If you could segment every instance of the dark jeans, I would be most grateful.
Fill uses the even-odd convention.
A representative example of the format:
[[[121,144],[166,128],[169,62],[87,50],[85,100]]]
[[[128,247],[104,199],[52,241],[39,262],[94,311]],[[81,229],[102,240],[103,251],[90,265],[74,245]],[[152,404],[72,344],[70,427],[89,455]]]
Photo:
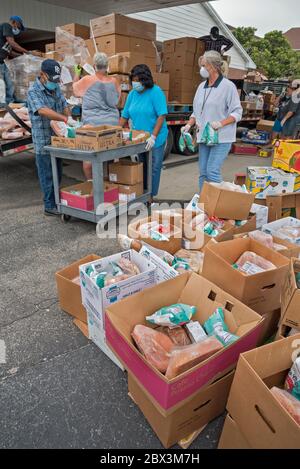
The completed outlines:
[[[51,161],[50,155],[46,153],[37,153],[36,156],[36,163],[41,189],[43,193],[44,209],[51,209],[56,208],[56,206],[54,194],[53,179]],[[61,182],[62,172],[62,161],[60,158],[57,162],[57,166],[59,178],[59,182]]]
[[[162,167],[163,161],[165,144],[152,149],[152,196],[156,196],[158,194],[161,174]],[[143,152],[139,157],[140,162],[143,162],[144,174],[144,190],[147,186],[147,172],[146,157]]]
[[[0,63],[0,77],[4,80],[6,89],[6,104],[8,104],[14,101],[14,85],[11,78],[8,68],[5,63]]]

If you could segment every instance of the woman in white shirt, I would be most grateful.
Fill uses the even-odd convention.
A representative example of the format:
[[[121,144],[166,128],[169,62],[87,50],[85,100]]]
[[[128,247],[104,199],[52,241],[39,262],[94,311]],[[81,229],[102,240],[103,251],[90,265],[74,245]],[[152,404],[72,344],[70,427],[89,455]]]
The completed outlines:
[[[208,51],[199,59],[200,73],[202,77],[206,80],[200,84],[194,98],[193,107],[193,112],[187,124],[182,128],[182,132],[189,132],[192,126],[197,125],[197,141],[199,144],[199,165],[200,173],[199,184],[201,192],[204,181],[213,182],[222,182],[221,168],[230,151],[232,143],[236,141],[236,134],[237,122],[241,120],[242,116],[242,108],[236,86],[229,80],[223,76],[221,71],[223,59],[219,53],[215,51]],[[218,144],[214,145],[200,144],[202,135],[207,123],[210,123],[213,129],[218,132]]]

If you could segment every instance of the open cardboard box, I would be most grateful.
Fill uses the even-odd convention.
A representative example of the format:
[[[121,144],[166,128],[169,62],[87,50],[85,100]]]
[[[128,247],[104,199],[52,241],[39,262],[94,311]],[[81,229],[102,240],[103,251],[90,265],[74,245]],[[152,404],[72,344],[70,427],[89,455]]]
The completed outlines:
[[[268,222],[275,221],[282,218],[283,211],[287,209],[294,209],[296,213],[296,218],[300,219],[300,191],[299,193],[283,194],[275,196],[268,196],[266,200],[267,205],[269,209],[269,217]]]
[[[115,162],[109,164],[109,181],[115,183],[120,184],[131,185],[135,185],[143,182],[143,163],[137,163],[127,160],[122,160]]]
[[[227,410],[235,421],[252,448],[260,449],[300,448],[300,427],[269,390],[274,386],[282,388],[286,377],[293,363],[297,347],[299,348],[300,335],[277,341],[241,355],[237,368],[227,405]]]
[[[282,323],[288,326],[293,327],[300,328],[300,290],[297,286],[295,274],[300,272],[300,260],[298,259],[292,258],[290,262],[288,274],[283,285],[281,294],[282,306]]]
[[[300,232],[297,237],[293,237],[288,233],[283,233],[278,231],[282,229],[282,228],[287,227],[298,229],[300,229],[300,221],[296,218],[290,217],[287,217],[280,219],[267,224],[262,227],[262,231],[281,238],[291,242],[292,243],[298,245],[300,245]]]
[[[286,247],[288,249],[281,249],[277,251],[275,249],[275,252],[277,252],[290,259],[290,258],[294,257],[298,257],[300,253],[300,246],[298,246],[280,238],[273,236],[273,240],[275,244],[276,243]],[[249,232],[245,232],[240,234],[235,234],[232,239],[243,238],[249,238]],[[255,229],[252,231],[256,231]]]
[[[233,370],[225,376],[217,380],[210,385],[202,389],[191,397],[181,403],[172,411],[166,411],[159,406],[152,398],[146,390],[138,381],[132,373],[128,373],[128,390],[133,400],[140,409],[165,448],[170,447],[200,428],[204,426],[224,412],[234,374]]]
[[[100,259],[100,257],[94,254],[91,254],[58,271],[55,275],[57,287],[59,303],[61,309],[72,316],[87,324],[87,315],[86,310],[82,304],[80,284],[73,281],[75,278],[79,277],[79,273],[80,265]]]
[[[139,382],[163,409],[168,410],[234,368],[240,353],[255,347],[262,329],[263,319],[255,312],[210,282],[196,274],[185,273],[173,279],[146,290],[106,309],[105,324],[107,343],[116,354],[127,370],[132,373]],[[170,380],[152,366],[137,349],[134,344],[131,334],[137,324],[147,324],[145,317],[152,314],[160,308],[175,303],[183,303],[197,306],[197,312],[193,318],[203,324],[219,306],[224,308],[225,320],[230,332],[240,337],[237,341],[196,366],[175,378]]]
[[[215,216],[222,219],[243,220],[248,219],[251,207],[254,202],[255,195],[248,193],[235,192],[228,190],[221,189],[212,184],[205,182],[200,197],[200,203],[204,204],[205,211],[210,216]]]
[[[76,148],[83,151],[102,151],[122,146],[122,128],[118,126],[101,125],[93,127],[91,126],[83,128],[83,127],[76,130],[76,138],[75,136],[76,144]]]
[[[242,433],[241,433],[240,429],[237,424],[232,418],[229,413],[227,414],[222,432],[218,445],[218,449],[251,449],[249,444]]]
[[[168,241],[156,241],[149,237],[144,237],[140,234],[139,230],[140,226],[151,221],[158,220],[149,216],[148,218],[139,219],[134,221],[128,225],[128,236],[133,239],[137,239],[142,241],[155,248],[163,250],[168,252],[174,254],[181,249],[182,241],[182,230],[175,226],[171,225],[171,233],[169,237]]]
[[[78,208],[84,210],[90,211],[94,210],[93,181],[87,181],[85,182],[62,188],[60,191],[60,200],[62,204],[72,207]],[[114,184],[104,181],[104,203],[117,204],[119,197],[119,189],[118,185]],[[77,194],[73,192],[81,192]]]
[[[261,314],[281,308],[280,295],[281,289],[288,269],[289,261],[287,258],[255,241],[250,239],[233,239],[235,240],[218,243],[210,243],[206,247],[202,272],[203,276],[223,289],[256,311]],[[247,275],[234,268],[233,265],[245,251],[251,251],[272,262],[276,267],[276,269],[271,270],[252,275]]]

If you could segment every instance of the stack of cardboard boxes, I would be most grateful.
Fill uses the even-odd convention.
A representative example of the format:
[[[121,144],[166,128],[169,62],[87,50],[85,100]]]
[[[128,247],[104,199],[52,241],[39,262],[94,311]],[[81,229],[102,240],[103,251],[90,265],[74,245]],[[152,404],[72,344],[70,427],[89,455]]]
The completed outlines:
[[[123,159],[118,162],[110,163],[109,166],[109,180],[110,182],[118,185],[119,191],[119,202],[129,202],[135,199],[143,194],[143,163],[136,163]]]
[[[204,44],[195,38],[191,37],[182,38],[165,41],[163,44],[163,52],[162,71],[170,74],[170,84],[169,97],[170,101],[176,101],[180,103],[188,104],[192,103],[197,88],[201,82],[201,78],[199,72],[199,66],[198,62],[199,58],[204,52]]]
[[[22,102],[26,102],[29,88],[33,84],[40,72],[41,65],[43,58],[34,56],[29,54],[25,54],[8,61],[7,62],[8,67],[14,84],[15,90],[15,95],[18,100]]]

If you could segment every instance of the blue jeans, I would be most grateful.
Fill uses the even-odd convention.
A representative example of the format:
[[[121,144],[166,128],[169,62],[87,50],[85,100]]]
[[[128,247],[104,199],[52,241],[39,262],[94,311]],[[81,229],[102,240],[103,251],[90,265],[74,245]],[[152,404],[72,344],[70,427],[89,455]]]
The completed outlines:
[[[14,85],[11,78],[10,73],[5,63],[0,63],[0,77],[4,80],[6,89],[6,104],[8,104],[14,101]]]
[[[161,174],[163,160],[164,154],[165,144],[161,145],[162,146],[152,148],[152,196],[156,196],[158,194]],[[143,152],[139,157],[140,162],[143,162],[144,166],[143,165],[144,171],[144,189],[148,188],[147,187],[147,177],[148,173],[147,172],[146,157]]]
[[[46,153],[37,153],[36,156],[36,163],[41,189],[43,193],[44,209],[51,209],[56,208],[55,198],[54,193],[53,181],[51,161],[50,155]],[[61,181],[62,171],[62,161],[60,158],[57,162],[57,166],[59,178],[59,182]]]
[[[230,151],[232,143],[222,143],[212,146],[208,146],[204,144],[199,144],[199,162],[200,176],[199,181],[200,193],[205,181],[218,183],[222,181],[222,177],[221,172],[222,166]]]

